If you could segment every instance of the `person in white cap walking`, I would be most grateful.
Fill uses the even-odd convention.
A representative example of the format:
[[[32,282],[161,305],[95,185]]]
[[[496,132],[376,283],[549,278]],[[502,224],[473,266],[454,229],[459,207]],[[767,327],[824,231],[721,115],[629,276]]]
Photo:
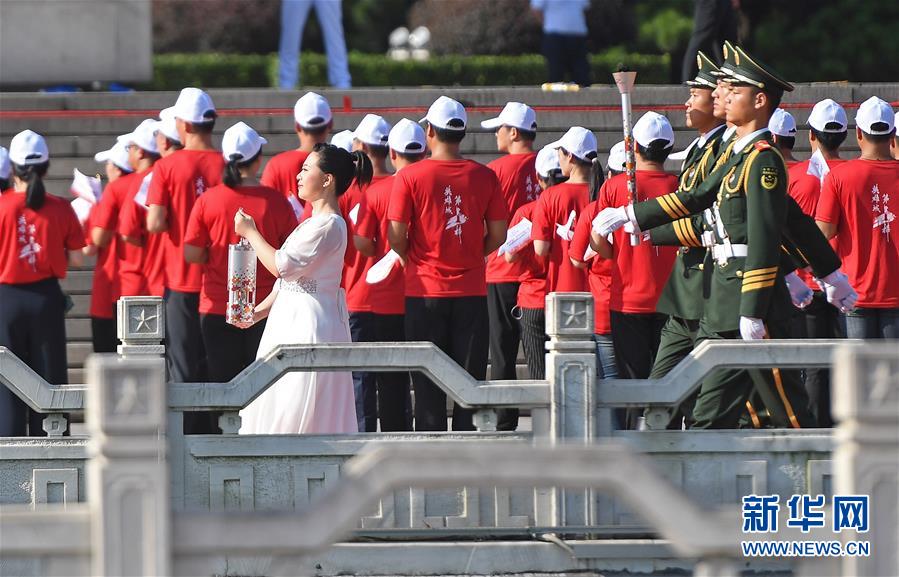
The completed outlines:
[[[775,145],[783,157],[788,167],[798,162],[792,155],[792,151],[795,145],[797,129],[795,120],[792,114],[781,108],[777,108],[771,117],[768,127],[772,134]]]
[[[242,121],[225,130],[222,141],[222,156],[226,161],[222,183],[210,189],[196,201],[191,213],[184,240],[184,257],[189,262],[201,265],[203,273],[199,307],[201,332],[208,358],[208,375],[210,382],[228,382],[255,359],[265,325],[264,320],[244,330],[226,322],[228,295],[228,247],[240,240],[233,227],[234,215],[239,209],[254,217],[260,234],[271,245],[280,247],[298,224],[286,198],[276,190],[260,185],[257,177],[262,161],[263,146],[268,142],[253,129]],[[271,292],[276,279],[263,267],[257,267],[256,296],[261,303]]]
[[[12,171],[9,159],[8,150],[4,147],[0,146],[0,196],[7,191],[11,185],[11,177]]]
[[[431,105],[425,118],[427,142],[431,157],[407,167],[395,177],[388,212],[391,223],[389,238],[391,248],[406,262],[406,339],[432,341],[478,380],[485,379],[488,353],[485,257],[505,241],[508,215],[499,183],[493,171],[460,155],[460,144],[466,133],[467,115],[461,103],[442,95]],[[446,394],[424,376],[417,373],[413,377],[415,392],[415,430],[446,430]],[[454,405],[453,430],[473,430],[472,411]]]
[[[373,252],[366,264],[362,282],[367,284],[367,301],[370,307],[371,323],[371,340],[382,342],[400,342],[406,340],[405,325],[405,274],[389,245],[388,239],[390,223],[387,216],[389,202],[396,175],[392,174],[375,182],[365,189],[366,211],[359,235],[373,239]],[[373,373],[377,392],[377,416],[381,431],[412,431],[412,416],[410,391],[411,377],[409,372],[385,373]],[[398,173],[407,167],[425,158],[427,149],[425,133],[416,122],[403,118],[388,133],[388,145],[391,162]],[[377,264],[386,271],[378,275],[378,269],[371,270]]]
[[[290,90],[295,88],[299,81],[299,53],[301,49],[303,32],[310,9],[314,6],[321,30],[328,62],[328,81],[335,88],[346,89],[351,87],[351,78],[348,66],[348,61],[342,21],[342,0],[282,0],[281,15],[281,33],[279,47],[279,85],[281,89]]]
[[[294,105],[294,128],[299,141],[299,148],[277,154],[266,163],[261,179],[261,184],[280,191],[286,196],[293,207],[297,218],[300,219],[303,209],[303,204],[297,193],[297,177],[306,158],[316,144],[326,142],[333,126],[331,109],[326,99],[317,93],[307,91]]]
[[[135,176],[129,160],[129,143],[121,136],[112,148],[95,155],[95,160],[106,165],[107,184],[98,202],[92,206],[84,227],[86,233],[87,255],[96,256],[92,285],[90,308],[92,342],[94,353],[115,353],[118,342],[116,334],[115,305],[121,295],[118,257],[120,240],[113,234],[118,216],[118,208]]]
[[[890,143],[896,132],[894,113],[889,104],[878,97],[871,97],[859,106],[856,118],[856,136],[861,152],[860,157],[835,166],[824,179],[815,217],[823,233],[830,239],[836,237],[836,251],[842,260],[845,272],[859,297],[855,309],[845,313],[846,337],[851,338],[876,339],[899,339],[899,233],[896,220],[899,209],[899,162],[890,156]]]
[[[363,186],[370,182],[372,171],[368,158],[359,151],[351,153],[329,144],[318,144],[306,160],[299,178],[299,195],[314,206],[312,216],[302,222],[278,249],[269,244],[257,229],[253,218],[240,210],[234,216],[235,232],[251,244],[261,264],[279,280],[269,297],[255,307],[257,320],[268,319],[256,358],[267,358],[278,345],[301,343],[345,343],[351,341],[344,294],[339,285],[347,235],[346,224],[340,214],[338,200],[354,180]],[[351,372],[295,372],[284,375],[241,412],[241,434],[301,433],[316,434],[352,433],[358,431]]]
[[[177,126],[177,122],[174,113],[174,107],[169,107],[160,111],[156,135],[156,147],[159,154],[162,157],[168,156],[168,153],[181,149],[183,146]]]
[[[678,251],[675,246],[653,246],[651,242],[641,242],[634,247],[627,232],[620,229],[613,234],[613,243],[593,233],[591,244],[601,257],[614,260],[610,293],[610,310],[611,332],[619,374],[624,378],[646,379],[651,372],[660,342],[662,329],[669,315],[657,312],[657,303],[667,282]],[[678,177],[664,172],[664,163],[674,146],[674,134],[670,123],[666,117],[651,111],[644,114],[634,125],[633,134],[636,145],[636,198],[630,199],[625,176],[619,175],[605,184],[596,202],[584,212],[584,218],[589,218],[591,222],[605,207],[626,205],[631,200],[644,200],[658,197],[678,188]],[[635,428],[642,411],[627,411],[627,428]]]
[[[198,308],[202,276],[201,267],[185,262],[183,241],[190,213],[196,200],[210,188],[220,183],[224,165],[221,154],[212,146],[212,133],[217,115],[213,102],[209,95],[200,89],[190,87],[182,90],[174,106],[174,115],[184,148],[160,160],[155,164],[148,192],[147,230],[152,234],[166,235],[166,355],[169,380],[176,382],[201,382],[206,380],[206,354],[202,341]],[[203,413],[185,413],[185,432],[190,434],[217,433],[219,427]]]
[[[788,193],[798,204],[806,215],[815,216],[824,173],[846,161],[840,157],[840,147],[848,135],[848,120],[844,108],[830,98],[819,102],[813,107],[808,120],[809,128],[808,137],[815,165],[810,158],[788,167],[789,180]],[[813,293],[812,301],[798,314],[795,337],[800,338],[840,338],[844,336],[838,309],[827,302],[826,296],[809,272],[801,269],[796,272],[799,277]],[[809,397],[810,409],[819,427],[828,428],[832,425],[829,369],[812,367],[805,369],[805,387]],[[822,161],[827,168],[819,166]]]
[[[498,116],[481,122],[481,127],[495,130],[497,148],[503,155],[486,165],[496,173],[501,186],[508,213],[513,215],[520,206],[537,199],[541,190],[534,170],[536,155],[532,147],[537,131],[536,114],[532,108],[520,102],[508,102]],[[513,315],[513,310],[516,306],[520,277],[525,271],[521,262],[509,263],[495,252],[488,256],[486,276],[488,295],[488,311],[490,327],[490,342],[491,380],[517,380],[516,364],[520,341],[520,329],[518,321]],[[498,412],[497,430],[504,431],[516,430],[518,423],[518,409],[503,409]]]
[[[82,261],[81,249],[85,246],[83,230],[69,202],[47,193],[43,180],[49,166],[49,151],[44,138],[29,129],[14,135],[8,153],[13,173],[13,190],[0,196],[0,345],[27,363],[30,368],[52,385],[68,383],[67,368],[65,314],[66,301],[58,281],[66,276],[68,265],[79,266]],[[0,387],[0,436],[46,436],[42,426],[43,416],[33,411],[6,387]]]
[[[342,148],[348,152],[352,152],[353,148],[354,131],[350,130],[342,130],[331,137],[330,143],[335,146]]]

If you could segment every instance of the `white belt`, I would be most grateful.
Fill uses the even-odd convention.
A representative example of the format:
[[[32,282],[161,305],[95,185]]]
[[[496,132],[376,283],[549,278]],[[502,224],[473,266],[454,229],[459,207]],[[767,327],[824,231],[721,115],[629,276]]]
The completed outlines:
[[[713,260],[720,265],[726,264],[731,258],[746,257],[748,253],[748,245],[744,244],[731,244],[717,244],[711,247]]]

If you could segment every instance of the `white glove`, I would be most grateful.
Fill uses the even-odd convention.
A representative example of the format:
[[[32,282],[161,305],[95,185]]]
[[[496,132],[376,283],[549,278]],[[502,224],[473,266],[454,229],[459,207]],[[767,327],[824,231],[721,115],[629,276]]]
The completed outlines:
[[[813,299],[813,292],[798,276],[794,271],[785,276],[786,284],[791,296],[792,303],[799,309],[803,309],[811,303]]]
[[[756,318],[741,316],[740,319],[740,332],[743,340],[759,340],[764,339],[766,335],[766,331],[763,320]]]
[[[840,270],[836,270],[822,279],[815,279],[826,296],[828,302],[844,313],[851,311],[855,306],[858,299],[858,295],[848,282],[848,277]]]
[[[615,231],[623,226],[627,223],[631,223],[634,228],[634,232],[639,232],[639,228],[633,215],[633,211],[630,205],[623,207],[609,207],[602,210],[592,222],[592,229],[600,236],[604,237]]]

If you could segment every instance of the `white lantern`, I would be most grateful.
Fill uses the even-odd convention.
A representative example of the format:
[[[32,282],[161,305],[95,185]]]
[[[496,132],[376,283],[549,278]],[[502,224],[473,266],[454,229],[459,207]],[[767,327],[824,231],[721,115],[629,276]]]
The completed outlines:
[[[246,239],[241,239],[239,243],[229,245],[228,270],[228,302],[226,312],[226,322],[236,326],[245,326],[253,323],[256,300],[256,273],[257,259],[255,251]]]

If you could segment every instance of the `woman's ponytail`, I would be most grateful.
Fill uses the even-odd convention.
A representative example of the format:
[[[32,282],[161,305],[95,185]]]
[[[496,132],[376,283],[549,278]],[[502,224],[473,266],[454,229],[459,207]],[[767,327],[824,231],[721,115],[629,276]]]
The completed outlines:
[[[241,185],[243,180],[239,168],[239,162],[242,157],[238,154],[233,154],[230,157],[225,166],[222,179],[223,184],[231,188],[234,188]]]
[[[369,158],[364,152],[358,150],[351,153],[354,166],[354,177],[357,185],[361,188],[367,185],[371,182],[373,175],[373,168]]]
[[[49,166],[49,161],[40,164],[22,165],[13,164],[13,167],[15,176],[27,182],[26,198],[25,206],[33,210],[38,210],[44,205],[46,197],[46,190],[43,181],[43,177],[46,173]]]
[[[588,188],[591,203],[597,199],[599,190],[604,182],[604,173],[603,168],[598,156],[594,156],[591,160],[589,172]]]

